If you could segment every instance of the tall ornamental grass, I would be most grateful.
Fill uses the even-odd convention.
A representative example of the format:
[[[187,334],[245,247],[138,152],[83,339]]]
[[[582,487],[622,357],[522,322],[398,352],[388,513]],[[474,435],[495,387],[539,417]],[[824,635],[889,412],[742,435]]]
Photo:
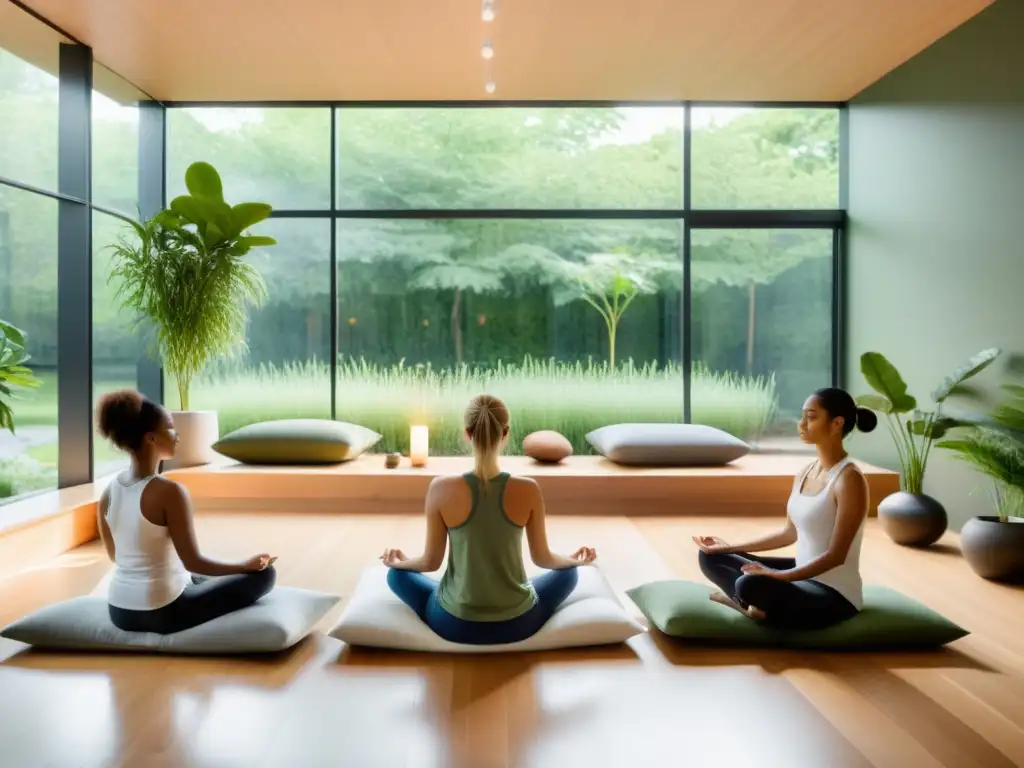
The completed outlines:
[[[467,447],[462,435],[462,414],[470,398],[484,391],[504,399],[511,411],[512,419],[508,453],[520,453],[523,437],[536,430],[553,429],[567,436],[577,454],[593,453],[584,435],[601,426],[621,422],[680,422],[683,416],[683,379],[681,365],[622,364],[612,373],[606,364],[591,362],[568,363],[527,359],[520,364],[500,364],[492,369],[467,366],[439,369],[426,365],[381,365],[350,359],[339,362],[336,418],[368,427],[384,435],[374,451],[407,451],[410,424],[427,424],[430,429],[430,452],[435,455],[466,453]],[[291,418],[330,418],[330,367],[324,362],[311,362],[297,365],[248,367],[226,364],[194,381],[193,407],[218,411],[222,434],[257,421]],[[692,374],[692,421],[720,428],[747,441],[757,441],[776,418],[778,406],[774,379],[714,373],[698,366]]]

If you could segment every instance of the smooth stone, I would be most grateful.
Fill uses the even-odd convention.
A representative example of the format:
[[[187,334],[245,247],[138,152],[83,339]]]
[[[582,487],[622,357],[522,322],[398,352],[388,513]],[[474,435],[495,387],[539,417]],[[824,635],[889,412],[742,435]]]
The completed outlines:
[[[550,463],[557,463],[573,454],[573,448],[568,439],[556,431],[550,430],[542,430],[527,435],[523,441],[523,451],[525,455],[541,462]]]

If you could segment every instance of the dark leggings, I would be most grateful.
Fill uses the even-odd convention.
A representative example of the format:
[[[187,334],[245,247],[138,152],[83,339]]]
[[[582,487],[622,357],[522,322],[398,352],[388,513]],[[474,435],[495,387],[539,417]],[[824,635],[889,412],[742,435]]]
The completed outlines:
[[[388,584],[392,591],[407,605],[440,637],[454,643],[477,645],[491,645],[518,642],[531,637],[546,623],[578,584],[577,567],[550,571],[532,580],[538,602],[524,614],[510,620],[491,622],[469,621],[454,616],[443,609],[437,599],[438,581],[417,572],[389,568]]]
[[[814,580],[788,582],[762,575],[742,574],[742,566],[755,562],[776,570],[787,570],[796,567],[793,558],[761,557],[748,554],[699,553],[700,568],[706,577],[743,608],[754,606],[765,613],[764,624],[778,629],[797,630],[821,629],[845,621],[858,613],[856,607],[834,589]]]
[[[114,625],[123,631],[134,632],[149,632],[164,635],[186,630],[249,606],[271,591],[276,581],[276,570],[271,566],[262,571],[217,577],[192,576],[192,582],[178,598],[166,606],[152,610],[130,610],[109,606],[109,615]]]

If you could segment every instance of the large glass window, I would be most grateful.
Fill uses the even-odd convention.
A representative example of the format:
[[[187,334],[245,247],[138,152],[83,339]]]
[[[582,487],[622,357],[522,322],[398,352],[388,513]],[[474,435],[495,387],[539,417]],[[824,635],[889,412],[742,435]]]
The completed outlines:
[[[58,50],[63,38],[11,3],[1,3],[0,8],[0,176],[49,190],[57,190],[58,90]]]
[[[123,388],[135,388],[137,379],[137,365],[144,351],[141,331],[134,326],[136,318],[128,311],[121,309],[117,294],[120,284],[112,273],[112,246],[122,237],[129,236],[132,231],[127,223],[115,217],[95,211],[92,216],[93,236],[93,318],[93,359],[92,364],[93,396],[96,401],[104,394]],[[127,463],[127,457],[116,449],[106,440],[96,435],[94,439],[94,471],[96,476],[102,476],[118,470]]]
[[[744,438],[796,447],[794,426],[806,397],[815,389],[832,384],[832,230],[696,230],[691,233],[693,304],[693,348],[695,371],[692,395],[693,420],[702,423],[715,423]],[[718,382],[715,387],[704,387],[706,381]]]
[[[0,430],[0,499],[56,486],[58,415],[56,370],[57,362],[57,202],[48,197],[0,185],[0,317],[25,332],[27,349],[32,358],[28,364],[42,383],[40,388],[5,397],[12,407],[15,431]]]
[[[1,395],[13,412],[14,431],[0,430],[0,502],[21,494],[57,486],[58,422],[57,379],[57,203],[54,199],[0,183],[0,318],[24,332],[31,370],[41,382],[40,387]],[[57,189],[58,87],[58,52],[64,38],[11,3],[1,3],[0,8],[0,176],[53,192]]]
[[[682,109],[678,107],[639,108],[581,107],[539,108],[426,108],[413,109],[375,108],[338,110],[338,207],[344,209],[396,209],[676,209],[682,207]]]
[[[257,249],[247,258],[258,269],[268,289],[262,306],[250,312],[245,347],[231,358],[216,361],[193,385],[190,406],[199,410],[217,410],[222,434],[257,421],[288,418],[330,418],[330,221],[325,219],[272,219],[253,228],[251,233],[271,236],[279,242],[276,246]],[[165,388],[168,403],[177,408],[177,394],[172,381]]]
[[[280,245],[252,254],[269,287],[268,299],[250,315],[245,348],[230,359],[217,361],[194,383],[193,407],[218,410],[223,431],[264,419],[330,415],[332,332],[337,340],[336,418],[366,425],[384,434],[380,450],[404,450],[413,419],[431,424],[431,451],[450,454],[465,450],[459,427],[462,409],[472,393],[488,389],[506,398],[515,413],[510,450],[519,451],[523,435],[538,428],[558,429],[583,453],[592,453],[584,434],[614,421],[678,421],[684,418],[683,303],[683,193],[688,172],[694,210],[745,211],[766,211],[838,208],[838,109],[692,108],[692,169],[683,168],[684,107],[532,106],[479,108],[439,107],[336,107],[336,157],[330,158],[330,108],[181,108],[168,110],[168,197],[182,193],[185,168],[197,159],[211,161],[222,174],[228,199],[268,201],[279,215],[258,229],[278,237]],[[807,231],[795,217],[793,229],[695,229],[691,237],[692,363],[690,418],[762,444],[786,433],[807,392],[832,380],[832,229]],[[331,257],[336,258],[336,296],[331,296]],[[175,406],[175,387],[167,386],[169,404]],[[333,299],[338,326],[329,327]]]
[[[233,204],[245,201],[266,202],[279,209],[328,209],[330,205],[330,110],[325,108],[189,108],[168,110],[167,194],[169,200],[185,192],[184,175],[188,166],[195,161],[205,161],[214,165],[222,176],[226,198]]]
[[[139,162],[139,103],[145,98],[136,88],[96,63],[93,68],[92,121],[92,193],[93,203],[133,216],[138,216]]]
[[[760,444],[784,445],[807,392],[833,381],[833,229],[807,230],[801,211],[839,208],[839,110],[830,108],[674,106],[347,107],[299,106],[168,108],[165,180],[168,201],[185,191],[184,172],[193,161],[209,161],[220,171],[229,202],[264,201],[277,215],[253,229],[279,241],[248,256],[267,284],[266,300],[248,314],[244,345],[193,380],[192,408],[217,410],[224,432],[258,420],[332,415],[382,432],[381,450],[404,450],[412,420],[430,424],[432,453],[462,453],[461,412],[471,395],[486,389],[505,398],[513,410],[512,452],[530,430],[555,429],[568,436],[578,453],[592,453],[584,435],[595,427],[619,421],[678,421],[688,416]],[[57,479],[57,201],[0,182],[0,317],[25,331],[41,387],[15,401],[16,434],[0,432],[0,497],[53,486]],[[58,44],[64,40],[13,5],[0,2],[0,178],[54,192],[58,182]],[[133,217],[139,209],[139,104],[145,95],[99,64],[93,69],[92,203]],[[119,218],[93,210],[93,387],[95,395],[135,384],[145,341],[116,300],[110,276],[110,247],[126,228]],[[97,441],[94,471],[100,476],[121,465],[123,458]],[[684,298],[684,221],[690,221],[690,295]],[[690,108],[690,168],[683,164],[685,111]],[[175,382],[167,382],[167,405],[178,407]],[[757,211],[783,211],[782,217],[758,220]],[[691,326],[683,329],[683,306],[691,307]]]
[[[613,421],[680,421],[683,413],[683,377],[679,360],[680,230],[678,221],[439,220],[346,220],[338,223],[338,309],[339,325],[338,418],[366,425],[384,434],[383,449],[405,449],[410,421],[424,420],[431,428],[432,451],[458,454],[466,448],[461,433],[462,413],[471,396],[485,390],[504,398],[514,414],[509,451],[519,452],[523,436],[538,429],[557,429],[569,438],[578,452],[590,452],[585,433]]]
[[[834,209],[839,207],[839,114],[837,109],[694,107],[691,115],[692,137],[692,200],[695,209]]]

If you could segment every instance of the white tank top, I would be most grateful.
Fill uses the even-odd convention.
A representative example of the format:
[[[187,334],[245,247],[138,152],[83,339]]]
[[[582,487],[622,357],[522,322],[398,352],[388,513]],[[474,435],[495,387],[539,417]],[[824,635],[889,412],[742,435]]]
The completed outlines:
[[[177,599],[191,581],[191,577],[178,556],[166,527],[153,524],[142,515],[141,497],[153,476],[132,481],[127,473],[122,473],[109,484],[109,501],[106,518],[115,547],[115,571],[109,587],[108,602],[112,606],[128,610],[154,610],[165,606]]]
[[[816,495],[804,495],[801,490],[807,476],[814,467],[818,466],[817,461],[797,479],[788,503],[788,515],[797,530],[796,566],[801,567],[823,555],[829,547],[835,527],[838,509],[831,491],[836,480],[843,469],[852,460],[847,456],[830,469],[824,488]],[[859,562],[864,525],[863,520],[852,542],[844,563],[812,579],[835,590],[860,610],[863,602],[861,577],[859,569]]]

